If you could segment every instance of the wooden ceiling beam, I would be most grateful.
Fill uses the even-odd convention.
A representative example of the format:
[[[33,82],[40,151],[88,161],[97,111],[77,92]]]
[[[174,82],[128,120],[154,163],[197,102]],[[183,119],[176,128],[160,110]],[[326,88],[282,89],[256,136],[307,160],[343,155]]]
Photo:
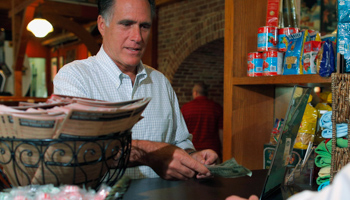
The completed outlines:
[[[64,3],[51,1],[45,1],[45,3],[41,5],[41,9],[42,13],[45,13],[59,15],[67,17],[77,18],[81,18],[89,20],[97,20],[98,12],[97,4],[96,6],[91,6],[75,4]]]
[[[93,36],[82,26],[72,20],[70,20],[67,18],[58,15],[50,14],[43,14],[43,17],[52,23],[54,27],[59,27],[63,29],[67,30],[75,34],[86,46],[92,55],[95,55],[98,51],[100,47]]]
[[[27,8],[28,6],[37,7],[39,4],[44,2],[44,0],[26,0],[24,1],[23,1],[13,7],[12,8],[9,12],[9,17],[13,17],[12,16],[17,14]],[[13,1],[15,0],[11,0]]]
[[[31,4],[23,9],[25,10],[16,12],[11,12],[12,16],[11,15],[12,21],[12,35],[14,58],[14,67],[13,65],[14,73],[14,96],[22,96],[22,72],[24,59],[28,38],[29,33],[26,29],[27,24],[33,19],[36,7],[41,0],[36,0],[34,1],[30,0]],[[12,9],[13,11],[17,8],[15,0],[12,0]],[[30,1],[25,1],[28,2]]]

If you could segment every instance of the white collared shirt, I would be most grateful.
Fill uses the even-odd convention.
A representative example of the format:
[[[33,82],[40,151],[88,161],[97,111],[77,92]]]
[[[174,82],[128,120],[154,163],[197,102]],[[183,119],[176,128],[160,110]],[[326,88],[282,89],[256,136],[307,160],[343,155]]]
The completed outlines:
[[[304,191],[290,197],[288,200],[344,200],[349,199],[350,195],[350,163],[349,163],[341,169],[341,171],[336,174],[332,183],[324,188],[320,191],[319,192],[311,191]]]
[[[124,101],[146,97],[152,98],[142,115],[144,118],[136,124],[132,129],[132,138],[138,140],[148,140],[173,144],[183,149],[191,148],[194,149],[191,139],[192,135],[189,133],[179,107],[177,97],[168,80],[162,73],[150,67],[140,63],[134,84],[133,86],[129,76],[121,72],[115,63],[110,58],[101,47],[100,51],[96,55],[83,60],[74,61],[65,65],[54,78],[54,94],[58,94],[103,100],[115,102]],[[159,177],[151,168],[145,166],[139,166],[141,167],[128,168],[125,173],[133,178],[138,178]]]

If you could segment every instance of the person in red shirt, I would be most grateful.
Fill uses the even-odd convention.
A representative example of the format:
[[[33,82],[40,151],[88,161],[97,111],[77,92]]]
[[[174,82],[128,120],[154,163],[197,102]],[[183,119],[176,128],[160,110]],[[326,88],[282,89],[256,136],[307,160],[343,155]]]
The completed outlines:
[[[223,118],[223,109],[221,105],[207,98],[208,92],[208,87],[205,83],[201,82],[194,85],[192,92],[193,100],[187,103],[182,106],[181,111],[184,117],[187,126],[189,131],[193,136],[192,142],[197,150],[207,149],[211,149],[215,151],[221,159],[222,151],[222,140]]]

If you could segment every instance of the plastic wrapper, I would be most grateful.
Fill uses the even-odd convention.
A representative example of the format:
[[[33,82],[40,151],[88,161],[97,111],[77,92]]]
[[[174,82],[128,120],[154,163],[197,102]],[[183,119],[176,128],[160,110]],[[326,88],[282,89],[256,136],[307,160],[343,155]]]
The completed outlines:
[[[308,104],[306,106],[302,120],[297,136],[295,143],[294,148],[301,149],[307,149],[309,142],[313,142],[316,129],[317,120],[318,116],[318,111],[309,103],[313,100],[311,95],[308,100]]]
[[[270,144],[275,144],[273,145],[277,144],[278,139],[280,134],[280,129],[284,121],[284,119],[276,119],[275,123],[270,136]]]
[[[338,22],[341,23],[350,23],[350,0],[338,0]]]
[[[325,112],[333,110],[332,109],[332,107],[330,106],[332,103],[332,93],[328,91],[324,92],[321,92],[319,95],[320,100],[321,98],[321,102],[317,103],[315,107],[315,109],[317,109],[319,113],[318,118],[322,117],[321,116],[321,112]]]
[[[344,55],[344,59],[346,64],[345,71],[345,72],[349,73],[350,71],[350,23],[340,23],[338,24],[337,39],[338,39],[337,44],[337,52],[343,55]]]
[[[47,185],[32,185],[21,187],[17,187],[0,192],[0,199],[3,200],[62,200],[104,200],[109,193],[111,189],[109,186],[104,185],[97,191],[90,189],[83,189],[75,185],[63,185],[59,187],[55,187],[52,183]]]
[[[304,47],[304,43],[308,34],[308,30],[301,32],[287,36],[286,36],[288,40],[288,47],[285,56],[283,67],[283,75],[291,75],[302,74],[302,59]]]
[[[328,40],[329,41],[325,41],[322,46],[320,51],[322,52],[322,57],[321,59],[318,53],[317,56],[316,60],[318,60],[319,64],[319,68],[318,72],[320,76],[325,77],[329,77],[335,70],[335,56],[334,52],[333,43],[332,42]]]
[[[304,46],[303,61],[303,74],[316,74],[317,69],[316,71],[315,59],[317,54],[321,47],[321,42],[319,41],[308,41],[310,42],[306,42]]]

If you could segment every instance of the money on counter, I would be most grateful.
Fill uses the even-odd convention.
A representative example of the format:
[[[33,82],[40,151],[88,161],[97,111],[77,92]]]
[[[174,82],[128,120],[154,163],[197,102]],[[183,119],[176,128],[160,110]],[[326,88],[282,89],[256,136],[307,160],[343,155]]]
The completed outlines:
[[[252,174],[252,172],[248,169],[243,166],[239,165],[235,159],[233,158],[230,159],[218,165],[205,166],[210,170],[210,171],[213,176],[218,176],[228,178],[234,178],[244,176],[251,176]]]

